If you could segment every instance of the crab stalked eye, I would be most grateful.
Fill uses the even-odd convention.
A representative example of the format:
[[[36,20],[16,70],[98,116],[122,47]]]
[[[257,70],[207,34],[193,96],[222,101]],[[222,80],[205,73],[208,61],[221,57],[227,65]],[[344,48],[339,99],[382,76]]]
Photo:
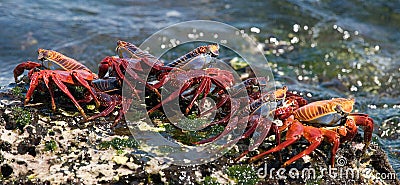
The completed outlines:
[[[219,55],[219,45],[217,44],[213,44],[208,46],[209,50],[209,51],[213,57],[215,57]]]
[[[355,103],[355,99],[353,98],[354,99],[338,98],[334,98],[336,99],[332,99],[331,103],[335,105],[340,105],[341,109],[345,112],[352,112],[354,103]]]
[[[38,50],[38,60],[42,60],[46,58],[47,54],[47,50],[40,48]]]
[[[120,40],[119,41],[118,39],[117,44],[119,47],[124,47],[128,45],[128,42]]]
[[[46,49],[39,48],[38,51],[39,54],[44,52],[45,50]]]

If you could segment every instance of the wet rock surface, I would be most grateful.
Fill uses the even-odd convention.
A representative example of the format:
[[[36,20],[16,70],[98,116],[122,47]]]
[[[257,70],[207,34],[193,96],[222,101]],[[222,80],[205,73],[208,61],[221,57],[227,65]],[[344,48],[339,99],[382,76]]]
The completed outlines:
[[[211,163],[193,166],[178,166],[161,162],[154,158],[150,158],[143,152],[129,133],[128,128],[123,124],[111,130],[112,118],[101,118],[94,122],[80,123],[80,115],[73,113],[65,113],[60,109],[54,113],[34,107],[24,107],[22,102],[23,96],[14,94],[10,91],[0,92],[0,165],[1,169],[0,182],[4,184],[147,184],[264,184],[400,184],[393,169],[387,159],[387,155],[378,145],[373,143],[367,151],[363,153],[362,135],[358,134],[352,142],[342,143],[336,157],[336,167],[329,167],[331,145],[325,142],[308,157],[304,157],[286,168],[281,168],[282,162],[280,158],[284,161],[302,151],[308,146],[307,142],[302,140],[278,153],[270,155],[259,161],[250,164],[246,162],[246,158],[239,162],[233,162],[236,157],[247,148],[248,141],[241,141],[229,152],[222,157]],[[266,141],[257,150],[247,155],[252,156],[271,147],[273,141]]]

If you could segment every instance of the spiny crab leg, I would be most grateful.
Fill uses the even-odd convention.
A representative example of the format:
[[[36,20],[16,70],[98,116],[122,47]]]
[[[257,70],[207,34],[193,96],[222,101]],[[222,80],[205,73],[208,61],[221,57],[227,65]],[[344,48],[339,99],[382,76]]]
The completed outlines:
[[[197,144],[202,144],[212,142],[221,138],[230,133],[234,127],[237,127],[237,124],[244,124],[248,127],[247,131],[240,136],[232,140],[223,146],[223,148],[237,142],[238,141],[249,137],[256,132],[257,136],[254,141],[245,152],[244,152],[235,160],[238,160],[246,155],[248,152],[253,150],[259,146],[264,140],[270,132],[271,128],[275,133],[278,145],[280,142],[280,136],[278,127],[265,115],[263,114],[263,110],[268,104],[268,102],[261,104],[257,101],[240,109],[240,102],[236,102],[236,100],[240,101],[241,98],[237,99],[231,99],[233,107],[231,108],[231,112],[228,117],[234,116],[226,121],[231,120],[229,121],[223,132],[214,137],[194,143]],[[232,120],[239,119],[240,118],[239,123],[232,122]],[[212,123],[206,126],[208,126],[217,123]],[[250,115],[246,115],[247,112]]]
[[[268,135],[271,129],[274,132],[275,136],[276,144],[280,145],[280,133],[278,128],[277,125],[272,122],[267,118],[260,116],[261,117],[254,118],[253,125],[249,130],[244,133],[242,137],[238,138],[237,138],[235,142],[239,140],[240,139],[244,139],[249,137],[255,132],[260,133],[260,136],[253,143],[253,144],[248,147],[248,149],[243,152],[236,159],[235,157],[235,161],[238,161],[245,156],[251,151],[255,150],[265,139]]]
[[[73,103],[77,108],[83,117],[86,122],[87,118],[87,117],[83,109],[75,99],[69,91],[66,85],[61,81],[59,77],[61,77],[58,75],[54,75],[56,76],[52,76],[54,77],[52,78],[56,85],[70,98]]]
[[[190,102],[185,111],[185,112],[187,115],[193,106],[198,97],[203,93],[204,95],[203,101],[204,99],[210,91],[211,87],[211,79],[209,78],[204,78],[201,82],[192,98],[191,102]]]
[[[225,89],[216,89],[215,88],[211,94],[216,94],[220,97],[217,104],[211,108],[205,111],[200,113],[200,117],[201,117],[210,113],[211,112],[216,110],[222,107],[225,103],[230,103],[232,98],[234,98],[236,102],[253,102],[252,97],[256,96],[258,95],[253,95],[256,93],[249,93],[248,95],[247,89],[258,84],[259,84],[260,79],[258,78],[250,78],[246,80],[239,84],[234,85],[229,92],[229,94],[226,94]],[[227,118],[228,119],[223,118],[225,119],[220,120],[221,123],[230,120]],[[245,97],[238,97],[239,95]],[[222,120],[226,120],[226,121],[222,121]]]
[[[124,99],[120,94],[121,87],[120,80],[114,77],[109,77],[111,78],[106,78],[93,80],[91,84],[93,92],[95,92],[96,96],[99,100],[101,102],[101,106],[106,108],[103,111],[99,113],[88,118],[88,121],[96,119],[100,117],[104,117],[108,115],[112,112],[119,106],[118,115],[114,120],[114,124],[110,127],[112,128],[116,126],[126,112],[132,102],[132,99]],[[86,95],[84,99],[78,102],[90,102],[94,97]]]

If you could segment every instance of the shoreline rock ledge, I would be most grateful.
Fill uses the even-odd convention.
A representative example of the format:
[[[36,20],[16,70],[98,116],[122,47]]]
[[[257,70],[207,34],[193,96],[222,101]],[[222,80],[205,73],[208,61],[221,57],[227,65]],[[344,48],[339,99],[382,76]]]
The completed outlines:
[[[164,183],[175,184],[179,183],[194,184],[341,184],[400,184],[396,174],[389,162],[386,153],[376,144],[371,144],[365,155],[361,152],[363,145],[360,133],[355,137],[354,141],[341,145],[337,157],[337,165],[335,170],[326,165],[329,158],[331,145],[324,142],[315,152],[284,169],[282,174],[277,173],[281,163],[278,158],[286,159],[303,150],[307,143],[293,145],[289,150],[284,150],[279,154],[273,154],[258,162],[250,164],[246,163],[235,163],[231,160],[241,152],[229,152],[219,159],[212,163],[195,166],[178,166],[163,164],[153,159],[146,158],[139,160],[136,156],[141,153],[132,136],[127,132],[119,131],[127,128],[109,129],[110,123],[107,119],[99,119],[98,121],[81,124],[73,114],[59,113],[53,113],[49,111],[40,111],[35,107],[23,107],[23,95],[7,91],[0,92],[0,184],[159,184]],[[247,143],[238,143],[238,148],[245,148]],[[336,172],[328,173],[330,169]],[[266,147],[261,146],[260,150]]]

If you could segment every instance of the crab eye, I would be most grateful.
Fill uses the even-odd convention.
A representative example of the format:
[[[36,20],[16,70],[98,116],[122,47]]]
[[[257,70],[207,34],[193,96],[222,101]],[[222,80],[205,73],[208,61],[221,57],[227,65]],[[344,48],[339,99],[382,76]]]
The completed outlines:
[[[209,52],[214,56],[218,56],[219,54],[219,45],[217,44],[212,44],[214,45],[209,45],[208,50],[209,48]]]
[[[255,92],[261,91],[260,90],[259,86],[254,86],[253,84],[252,89],[252,91]]]
[[[342,106],[338,105],[337,104],[334,108],[334,110],[338,113],[342,115],[347,115],[347,113],[343,110]]]

